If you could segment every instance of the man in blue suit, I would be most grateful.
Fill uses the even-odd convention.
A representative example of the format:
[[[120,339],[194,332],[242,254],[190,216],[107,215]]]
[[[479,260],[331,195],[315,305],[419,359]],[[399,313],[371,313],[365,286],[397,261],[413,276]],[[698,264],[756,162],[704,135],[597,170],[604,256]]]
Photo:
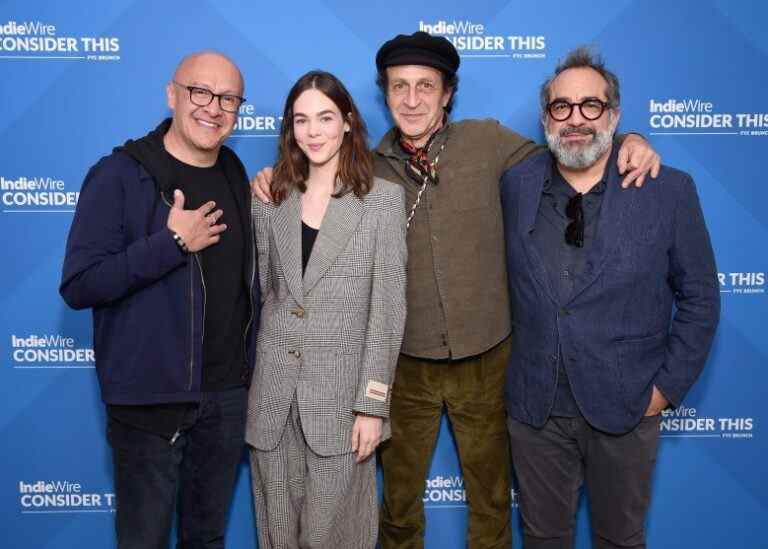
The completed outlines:
[[[622,190],[615,158],[618,148],[613,140],[620,113],[618,79],[586,49],[573,51],[541,89],[542,119],[550,152],[535,156],[505,173],[502,182],[502,198],[513,325],[515,340],[507,370],[506,401],[513,462],[519,482],[525,549],[573,548],[576,507],[581,484],[588,485],[594,548],[645,548],[644,526],[659,435],[660,411],[679,405],[705,365],[719,317],[719,289],[714,258],[693,181],[688,174],[663,166],[658,181],[641,189]]]

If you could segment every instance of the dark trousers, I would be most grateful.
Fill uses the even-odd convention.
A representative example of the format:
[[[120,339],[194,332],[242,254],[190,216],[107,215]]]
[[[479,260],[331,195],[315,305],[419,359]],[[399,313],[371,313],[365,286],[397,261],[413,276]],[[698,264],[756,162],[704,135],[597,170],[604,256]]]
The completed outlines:
[[[380,525],[380,540],[382,549],[419,549],[424,547],[425,520],[423,499],[426,481],[444,407],[447,412],[455,437],[465,485],[469,513],[468,520],[467,545],[469,549],[509,549],[512,545],[511,522],[511,488],[508,437],[506,432],[503,393],[506,363],[510,349],[509,339],[481,355],[462,360],[444,361],[421,360],[401,355],[392,392],[391,413],[392,438],[380,447],[384,496]]]
[[[109,419],[107,437],[113,451],[114,477],[117,509],[116,526],[119,549],[168,549],[174,512],[177,511],[177,549],[202,549],[223,548],[228,511],[244,449],[245,416],[247,393],[245,387],[227,391],[204,393],[199,406],[185,414],[179,435],[173,443],[167,439]]]
[[[551,417],[540,430],[510,418],[507,422],[510,435],[512,459],[519,486],[519,501],[523,528],[525,549],[571,549],[574,545],[574,533],[579,495],[582,485],[586,483],[594,549],[645,548],[645,520],[650,498],[652,476],[657,452],[660,416],[644,417],[635,429],[623,435],[612,435],[595,430],[582,418]]]

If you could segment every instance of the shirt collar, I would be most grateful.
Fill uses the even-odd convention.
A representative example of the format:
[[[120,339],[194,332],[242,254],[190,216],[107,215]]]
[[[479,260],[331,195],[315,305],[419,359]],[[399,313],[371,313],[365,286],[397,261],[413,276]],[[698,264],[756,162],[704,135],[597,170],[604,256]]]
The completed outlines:
[[[387,137],[382,144],[386,146],[379,149],[381,153],[388,156],[393,156],[399,159],[408,159],[411,155],[403,149],[399,142],[399,130],[395,127],[389,132]],[[441,128],[436,133],[430,152],[430,159],[433,160],[436,153],[442,146],[448,137],[451,124],[446,118]]]
[[[567,181],[557,168],[557,160],[550,151],[551,158],[550,167],[544,181],[542,192],[550,195],[554,194],[558,185],[561,184],[567,188],[562,191],[570,197],[576,194],[575,190]],[[601,178],[590,190],[587,194],[600,194],[604,193],[607,187],[607,183],[608,171],[612,162],[616,161],[615,151],[612,151]],[[614,150],[619,145],[614,143]]]

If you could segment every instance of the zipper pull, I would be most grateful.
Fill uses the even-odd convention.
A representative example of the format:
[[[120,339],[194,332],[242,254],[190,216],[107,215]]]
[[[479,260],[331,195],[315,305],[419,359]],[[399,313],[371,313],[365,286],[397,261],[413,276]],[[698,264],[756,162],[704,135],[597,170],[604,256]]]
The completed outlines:
[[[174,434],[170,440],[170,445],[173,446],[180,435],[180,430],[177,430]]]

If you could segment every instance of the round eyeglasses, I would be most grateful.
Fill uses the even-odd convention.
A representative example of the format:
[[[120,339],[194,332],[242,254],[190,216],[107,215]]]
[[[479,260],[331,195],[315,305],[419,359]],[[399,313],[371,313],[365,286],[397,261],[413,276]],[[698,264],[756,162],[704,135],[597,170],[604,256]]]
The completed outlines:
[[[589,98],[577,103],[573,103],[560,99],[553,101],[547,105],[547,111],[552,119],[556,121],[566,121],[572,114],[574,107],[578,107],[583,118],[590,121],[597,120],[610,105],[608,103],[596,98]]]

